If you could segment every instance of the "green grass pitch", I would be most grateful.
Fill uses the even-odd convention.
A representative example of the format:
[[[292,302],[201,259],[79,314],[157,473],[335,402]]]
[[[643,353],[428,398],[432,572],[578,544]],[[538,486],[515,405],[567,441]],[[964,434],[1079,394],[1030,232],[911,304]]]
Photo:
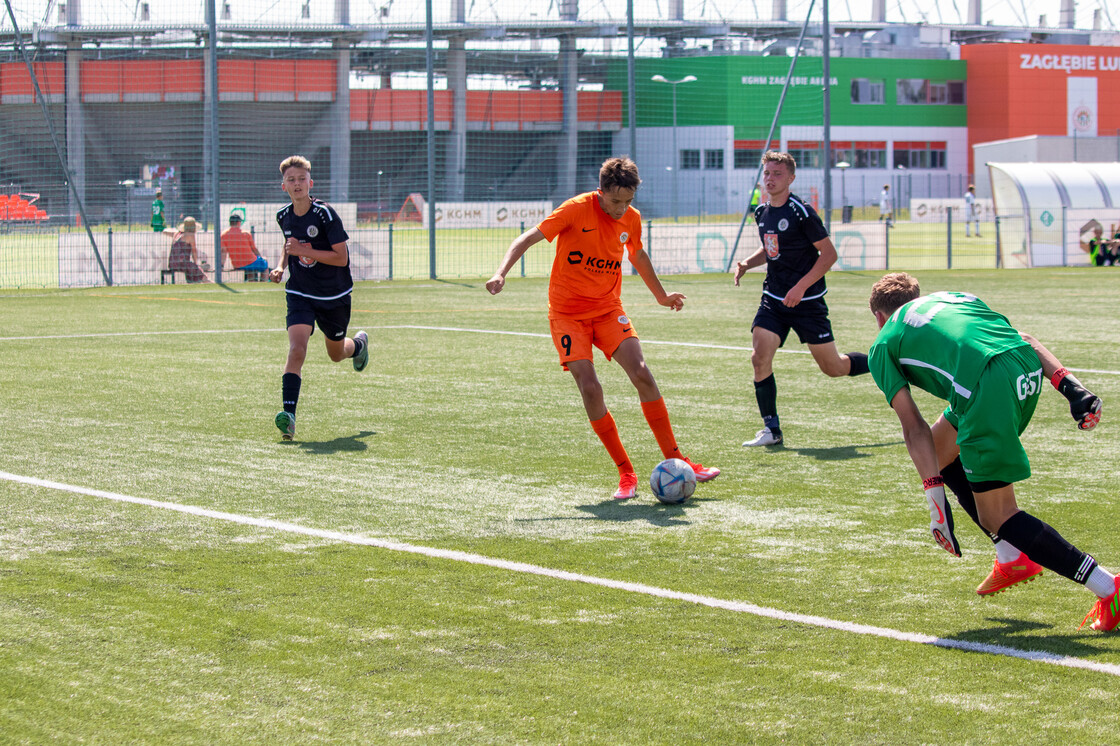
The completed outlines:
[[[511,278],[502,294],[491,298],[478,280],[363,283],[355,290],[352,328],[370,331],[372,360],[364,373],[328,361],[317,331],[305,366],[296,442],[282,443],[274,426],[286,345],[283,290],[271,285],[142,287],[0,292],[0,406],[0,742],[248,744],[336,742],[452,744],[833,743],[1089,743],[1120,727],[1120,636],[1077,630],[1092,594],[1053,573],[987,600],[973,593],[992,565],[992,546],[958,510],[962,560],[935,547],[919,481],[902,443],[898,422],[869,378],[826,379],[794,339],[774,362],[786,447],[766,451],[739,447],[759,427],[747,350],[762,277],[749,274],[737,290],[726,275],[663,277],[665,287],[689,295],[679,315],[657,306],[638,278],[625,277],[623,299],[666,400],[683,451],[724,471],[682,506],[661,506],[642,483],[634,501],[612,502],[615,470],[590,429],[570,376],[561,372],[546,331],[546,280]],[[972,291],[1049,345],[1105,402],[1103,423],[1091,433],[1077,431],[1062,397],[1047,386],[1024,440],[1035,473],[1018,491],[1021,503],[1114,571],[1120,569],[1120,505],[1115,497],[1120,355],[1111,308],[1120,293],[1120,273],[1104,269],[919,271],[924,288]],[[592,584],[347,541],[346,536],[449,551],[831,620],[838,628]],[[840,350],[867,350],[876,329],[865,302],[875,273],[833,273],[828,298]],[[621,369],[597,357],[598,370],[624,441],[643,476],[662,458]],[[331,532],[310,535],[16,481],[11,475]],[[966,651],[864,634],[860,625],[961,642]],[[1086,663],[1087,670],[974,650],[984,644]],[[930,421],[941,404],[918,397]]]

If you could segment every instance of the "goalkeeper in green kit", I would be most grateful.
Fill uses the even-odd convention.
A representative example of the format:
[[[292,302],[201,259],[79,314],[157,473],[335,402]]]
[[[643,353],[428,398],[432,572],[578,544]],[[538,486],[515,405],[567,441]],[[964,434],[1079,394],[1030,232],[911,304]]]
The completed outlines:
[[[1017,506],[1013,483],[1030,477],[1030,463],[1019,439],[1033,415],[1045,377],[1070,401],[1071,413],[1081,429],[1090,429],[1100,420],[1101,400],[1083,387],[1039,341],[1012,328],[1006,318],[969,293],[939,292],[921,297],[917,280],[904,272],[886,275],[874,285],[869,305],[881,329],[868,355],[872,376],[901,421],[906,447],[921,477],[931,515],[931,533],[948,553],[961,556],[944,487],[948,486],[971,518],[986,531],[998,550],[994,569],[976,592],[986,596],[1038,575],[1043,567],[1086,586],[1099,598],[1084,620],[1093,630],[1112,631],[1120,621],[1120,580],[1100,567],[1094,558],[1071,545],[1055,529]],[[947,408],[930,428],[910,395],[913,385],[949,402]]]

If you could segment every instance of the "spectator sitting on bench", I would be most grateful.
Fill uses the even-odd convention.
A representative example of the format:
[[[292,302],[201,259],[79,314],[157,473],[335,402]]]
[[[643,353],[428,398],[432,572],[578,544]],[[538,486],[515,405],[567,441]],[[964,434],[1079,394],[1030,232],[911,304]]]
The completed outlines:
[[[195,236],[197,224],[194,218],[189,216],[184,218],[178,229],[174,231],[168,266],[171,271],[184,271],[188,283],[212,283],[198,263],[198,254]]]
[[[236,270],[243,270],[246,274],[248,280],[250,273],[257,275],[257,279],[263,279],[263,273],[267,273],[269,269],[267,262],[260,254],[256,246],[252,234],[241,230],[242,218],[240,213],[235,211],[229,215],[229,228],[222,232],[221,239],[222,260],[224,265],[228,257],[232,268]]]

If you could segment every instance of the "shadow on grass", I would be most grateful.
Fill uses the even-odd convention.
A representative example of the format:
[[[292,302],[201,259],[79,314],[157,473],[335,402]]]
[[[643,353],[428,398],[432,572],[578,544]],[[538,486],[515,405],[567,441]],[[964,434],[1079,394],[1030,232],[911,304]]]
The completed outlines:
[[[882,448],[905,444],[901,439],[885,443],[850,445],[828,448],[789,448],[782,445],[774,446],[768,446],[767,449],[784,450],[823,461],[838,461],[869,457],[871,454],[861,452],[862,449]]]
[[[696,504],[708,501],[701,498],[694,497],[681,504],[675,505],[668,505],[657,502],[652,503],[629,500],[621,501],[610,499],[595,503],[576,506],[576,510],[588,514],[583,516],[558,516],[539,518],[515,519],[520,522],[588,520],[595,520],[619,523],[642,521],[651,525],[668,527],[691,525],[686,513]]]
[[[1086,657],[1110,653],[1110,649],[1097,646],[1093,642],[1106,642],[1106,637],[1099,632],[1095,632],[1086,628],[1080,631],[1068,620],[1059,624],[1057,633],[1036,636],[1027,633],[1054,630],[1056,625],[1016,619],[988,617],[987,621],[999,626],[965,630],[953,635],[952,639],[978,644],[998,645],[1023,650],[1039,651],[1048,655]]]
[[[441,284],[452,285],[470,289],[476,289],[484,286],[484,284],[463,282],[464,281],[455,281],[437,278],[434,281]]]
[[[377,434],[376,431],[361,431],[355,435],[339,437],[328,441],[295,441],[291,443],[306,452],[317,454],[329,454],[345,452],[358,452],[366,450],[369,445],[361,439]]]

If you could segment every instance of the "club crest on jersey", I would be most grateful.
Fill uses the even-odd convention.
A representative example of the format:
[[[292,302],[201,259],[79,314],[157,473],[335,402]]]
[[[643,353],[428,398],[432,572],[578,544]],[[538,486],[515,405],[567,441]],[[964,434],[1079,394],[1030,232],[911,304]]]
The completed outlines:
[[[319,230],[317,226],[313,225],[307,227],[307,233],[308,237],[313,238],[317,237],[319,234]]]
[[[625,315],[620,315],[617,320],[620,325],[625,325],[630,323],[628,317]]]
[[[623,231],[619,236],[620,243],[624,244],[628,241],[629,236],[628,232]]]
[[[778,230],[783,232],[787,230],[789,226],[789,221],[785,218],[781,218],[778,224]]]
[[[764,234],[764,247],[767,256],[772,259],[776,259],[779,255],[778,237],[777,234],[769,233]]]

